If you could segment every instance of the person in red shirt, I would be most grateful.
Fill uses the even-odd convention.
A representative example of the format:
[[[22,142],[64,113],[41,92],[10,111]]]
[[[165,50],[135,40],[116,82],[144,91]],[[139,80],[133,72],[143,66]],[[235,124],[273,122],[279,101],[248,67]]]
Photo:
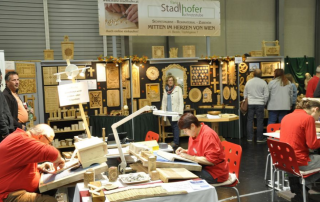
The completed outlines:
[[[44,164],[38,167],[38,163],[48,161],[52,162],[55,169],[64,167],[65,162],[61,157],[59,151],[54,147],[49,145],[53,140],[54,136],[54,132],[51,127],[45,124],[40,124],[26,132],[19,128],[2,141],[0,145],[0,202],[26,201],[30,202],[35,201],[39,202],[42,201],[48,201],[46,202],[56,201],[55,197],[34,193],[38,188],[40,177],[40,171],[43,171],[48,164]]]
[[[317,139],[315,121],[319,119],[320,113],[320,102],[314,100],[310,100],[306,99],[301,101],[297,104],[296,109],[294,112],[287,115],[282,119],[281,124],[280,137],[280,141],[285,142],[291,145],[295,152],[300,171],[307,171],[315,169],[320,167],[320,155],[310,153],[309,149],[314,150],[320,148],[320,139]],[[289,181],[291,190],[292,193],[296,193],[298,200],[302,199],[302,186],[299,181],[299,178],[295,177],[289,177]],[[311,184],[320,178],[320,173],[318,173],[306,178],[306,186],[311,189]]]
[[[310,81],[308,83],[306,93],[306,97],[314,98],[312,97],[314,97],[314,93],[316,89],[318,83],[320,79],[320,67],[319,65],[316,69],[316,75],[314,75]]]
[[[185,113],[179,120],[178,125],[180,129],[189,136],[188,151],[180,147],[176,150],[176,154],[188,159],[195,161],[203,166],[201,173],[199,172],[195,172],[199,177],[206,180],[210,184],[216,183],[220,183],[228,180],[229,174],[229,168],[225,158],[224,150],[217,133],[208,126],[204,124],[199,122],[197,118],[191,113]]]

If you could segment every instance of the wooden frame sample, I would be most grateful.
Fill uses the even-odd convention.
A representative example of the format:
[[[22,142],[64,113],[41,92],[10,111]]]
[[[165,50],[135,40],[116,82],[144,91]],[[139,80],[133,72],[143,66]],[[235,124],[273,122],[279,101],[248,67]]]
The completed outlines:
[[[229,79],[228,80],[229,85],[237,85],[236,82],[237,77],[236,72],[235,64],[234,61],[231,61],[229,62],[228,73],[229,71],[228,75]]]
[[[58,72],[65,72],[66,66],[58,66]],[[69,80],[67,74],[61,74],[60,77],[61,80]],[[79,73],[76,78],[75,76],[75,79],[84,79],[86,78],[85,74],[82,78]],[[78,66],[78,68],[84,68],[84,66]]]
[[[158,83],[147,83],[146,86],[146,98],[150,100],[152,102],[160,102],[160,84]]]
[[[50,113],[50,112],[55,110],[59,108],[59,102],[58,87],[56,86],[44,86],[44,90],[45,106],[45,111],[46,113]]]
[[[116,65],[115,63],[107,63],[106,66],[106,75],[107,89],[118,88],[119,88],[119,69]]]
[[[132,78],[133,88],[132,88],[133,90],[132,95],[133,93],[133,98],[140,98],[140,78],[139,67],[134,64],[132,66]]]
[[[37,92],[36,85],[36,80],[34,79],[20,79],[19,82],[19,93],[22,94],[28,94],[35,93]]]
[[[152,46],[152,58],[163,58],[165,57],[164,50],[164,46]]]
[[[207,88],[202,92],[203,96],[203,103],[210,102],[212,102],[212,92],[210,88]]]
[[[44,67],[42,68],[43,76],[43,85],[58,85],[58,82],[56,82],[57,77],[53,74],[57,73],[57,67]]]
[[[181,66],[178,64],[170,64],[170,65],[162,69],[163,74],[162,78],[163,84],[163,89],[165,89],[166,83],[165,83],[167,75],[170,74],[174,75],[176,78],[180,77],[177,80],[178,84],[181,88],[183,93],[183,97],[184,99],[188,97],[187,84],[187,69],[182,66]]]
[[[120,97],[118,96],[120,96],[119,92],[120,94],[119,90],[107,90],[107,106],[110,107],[115,107],[120,106]]]
[[[35,78],[36,76],[36,72],[35,63],[20,63],[16,62],[15,64],[16,72],[20,73],[19,74],[19,78]]]
[[[274,75],[274,70],[276,69],[280,69],[280,62],[261,62],[261,65],[262,77],[273,77]]]
[[[90,108],[92,109],[97,108],[101,108],[103,107],[102,96],[102,91],[89,91],[89,92]]]
[[[222,84],[228,84],[228,66],[226,62],[224,62],[222,66]]]
[[[209,86],[210,84],[210,66],[208,65],[190,65],[190,80],[191,86]]]
[[[195,51],[195,46],[193,45],[189,45],[191,46],[183,46],[183,57],[189,58],[190,57],[194,57],[196,56]]]
[[[151,101],[148,99],[139,99],[139,109],[144,108],[142,107],[149,105],[147,106],[151,106]]]

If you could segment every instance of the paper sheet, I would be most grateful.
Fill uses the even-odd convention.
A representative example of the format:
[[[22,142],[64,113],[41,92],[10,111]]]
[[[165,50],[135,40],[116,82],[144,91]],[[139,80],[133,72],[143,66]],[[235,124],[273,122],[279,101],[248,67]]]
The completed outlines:
[[[169,192],[176,191],[183,191],[192,192],[194,190],[189,181],[182,181],[184,182],[168,183],[164,183],[163,182],[162,187],[165,189]]]
[[[106,82],[106,69],[104,64],[96,64],[97,76],[97,81],[100,82]]]

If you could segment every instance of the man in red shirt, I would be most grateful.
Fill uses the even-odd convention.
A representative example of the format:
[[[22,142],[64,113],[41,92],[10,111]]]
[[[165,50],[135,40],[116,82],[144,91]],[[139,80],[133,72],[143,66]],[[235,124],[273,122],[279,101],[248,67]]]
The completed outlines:
[[[280,141],[288,143],[294,149],[299,166],[300,171],[306,171],[315,169],[320,167],[320,155],[310,154],[309,149],[314,150],[320,148],[320,138],[318,141],[316,133],[315,120],[318,120],[320,115],[320,102],[316,101],[307,100],[303,100],[296,106],[296,110],[294,112],[287,115],[282,119],[281,124],[280,137]],[[302,199],[302,186],[299,181],[298,177],[289,177],[291,192],[295,193],[298,201]],[[320,178],[320,173],[318,173],[306,178],[306,186],[311,189],[311,184]]]
[[[47,124],[40,124],[26,132],[18,128],[16,131],[11,134],[1,142],[0,147],[0,202],[27,201],[29,202],[34,201],[40,202],[41,201],[57,201],[54,197],[34,193],[38,188],[40,177],[41,166],[38,167],[38,163],[48,161],[53,162],[55,169],[64,167],[64,161],[61,157],[59,151],[54,147],[49,145],[53,140],[54,136],[54,132]]]
[[[199,122],[197,118],[191,113],[185,113],[179,120],[178,125],[180,129],[189,136],[188,151],[180,147],[176,150],[176,154],[188,159],[195,161],[203,166],[201,173],[194,173],[201,178],[206,180],[209,184],[220,183],[228,180],[229,174],[229,168],[227,163],[225,159],[225,156],[223,148],[217,133],[208,126],[204,124]]]
[[[314,75],[310,81],[308,83],[306,93],[306,97],[314,98],[312,97],[314,97],[314,93],[316,89],[318,83],[320,79],[320,67],[319,65],[316,69],[316,75]]]

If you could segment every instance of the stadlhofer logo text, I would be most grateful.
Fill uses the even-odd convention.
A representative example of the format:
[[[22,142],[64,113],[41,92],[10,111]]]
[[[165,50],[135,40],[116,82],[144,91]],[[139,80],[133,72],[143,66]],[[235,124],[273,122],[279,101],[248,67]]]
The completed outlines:
[[[168,13],[181,13],[182,16],[202,17],[203,17],[202,11],[202,7],[199,7],[194,4],[192,5],[185,5],[178,2],[171,1],[169,5],[167,4],[161,4],[161,12]]]

